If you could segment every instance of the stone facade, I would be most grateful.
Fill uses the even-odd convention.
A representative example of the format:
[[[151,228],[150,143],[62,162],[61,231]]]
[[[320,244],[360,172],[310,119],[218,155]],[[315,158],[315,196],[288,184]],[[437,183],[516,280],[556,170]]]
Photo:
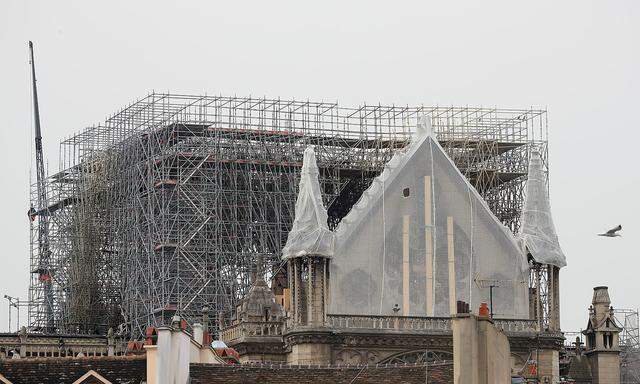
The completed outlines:
[[[312,361],[304,361],[304,364],[371,364],[391,362],[412,362],[426,358],[431,361],[453,360],[453,336],[451,318],[438,318],[391,316],[356,316],[327,314],[326,327],[294,327],[289,323],[283,323],[281,327],[262,328],[248,325],[230,327],[222,332],[223,340],[229,345],[237,349],[241,356],[241,361],[246,361],[245,356],[254,355],[254,362],[264,361],[283,362],[292,360],[289,356],[294,349],[302,351],[295,359],[300,359],[308,349],[302,345],[323,345],[317,349]],[[520,367],[530,355],[536,356],[538,348],[542,356],[546,356],[544,351],[555,351],[556,356],[562,347],[563,337],[560,332],[536,332],[536,321],[526,320],[503,320],[495,319],[494,323],[496,327],[504,332],[509,341],[513,366]],[[255,358],[260,352],[265,359],[261,360]],[[549,375],[553,375],[553,369],[550,365]],[[542,367],[543,373],[547,367]]]

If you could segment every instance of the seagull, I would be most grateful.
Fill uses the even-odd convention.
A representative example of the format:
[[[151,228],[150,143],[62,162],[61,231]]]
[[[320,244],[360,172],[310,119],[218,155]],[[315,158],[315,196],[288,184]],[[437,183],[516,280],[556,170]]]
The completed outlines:
[[[598,234],[598,236],[613,237],[619,237],[622,236],[618,233],[617,232],[623,229],[621,225],[618,225],[618,226],[612,229],[611,229],[604,233]]]

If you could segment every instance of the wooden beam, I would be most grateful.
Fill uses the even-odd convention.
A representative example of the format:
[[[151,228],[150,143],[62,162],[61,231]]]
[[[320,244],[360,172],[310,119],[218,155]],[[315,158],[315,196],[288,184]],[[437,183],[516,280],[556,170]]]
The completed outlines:
[[[448,261],[449,279],[448,283],[449,289],[449,300],[450,314],[453,315],[456,313],[456,285],[455,262],[454,237],[453,217],[448,215],[447,220],[447,231],[448,253]]]
[[[434,316],[434,296],[433,265],[433,235],[432,212],[431,176],[424,176],[424,194],[425,198],[424,205],[425,237],[425,248],[426,252],[425,259],[426,287],[426,312],[427,316]]]
[[[410,274],[409,251],[409,245],[410,215],[403,215],[402,236],[402,240],[403,248],[402,246],[403,263],[402,286],[403,298],[402,313],[404,316],[408,316],[410,311],[409,288]]]

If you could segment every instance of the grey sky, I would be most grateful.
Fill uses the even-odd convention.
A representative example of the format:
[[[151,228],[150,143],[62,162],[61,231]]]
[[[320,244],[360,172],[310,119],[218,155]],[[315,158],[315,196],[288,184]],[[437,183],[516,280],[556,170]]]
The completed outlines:
[[[27,47],[30,38],[35,44],[46,158],[52,172],[58,168],[58,141],[84,127],[104,120],[106,116],[152,90],[163,91],[338,101],[342,104],[374,103],[464,105],[549,108],[551,195],[555,222],[569,265],[561,271],[562,329],[577,330],[585,325],[593,285],[609,285],[614,307],[640,307],[640,221],[640,172],[638,168],[640,63],[640,1],[476,1],[455,5],[451,2],[295,1],[218,2],[214,1],[110,1],[106,2],[1,0],[0,5],[0,176],[3,218],[0,224],[0,293],[26,298],[28,281],[28,192],[32,134]],[[623,238],[603,238],[594,235],[622,223]],[[7,328],[7,309],[5,300],[0,302],[0,330]]]

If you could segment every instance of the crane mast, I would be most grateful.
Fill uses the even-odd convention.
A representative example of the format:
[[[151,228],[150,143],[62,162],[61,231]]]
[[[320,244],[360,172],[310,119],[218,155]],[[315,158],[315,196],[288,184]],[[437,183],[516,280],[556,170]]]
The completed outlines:
[[[45,176],[40,119],[37,91],[35,69],[35,63],[33,49],[33,43],[29,41],[30,62],[31,66],[33,103],[34,113],[35,135],[36,165],[37,199],[38,209],[31,208],[29,215],[33,221],[38,215],[38,258],[37,267],[30,272],[38,275],[38,283],[43,285],[44,297],[44,311],[46,318],[46,323],[45,332],[52,332],[54,328],[53,303],[52,269],[51,271],[51,252],[49,246],[49,219],[48,202],[45,181]]]

